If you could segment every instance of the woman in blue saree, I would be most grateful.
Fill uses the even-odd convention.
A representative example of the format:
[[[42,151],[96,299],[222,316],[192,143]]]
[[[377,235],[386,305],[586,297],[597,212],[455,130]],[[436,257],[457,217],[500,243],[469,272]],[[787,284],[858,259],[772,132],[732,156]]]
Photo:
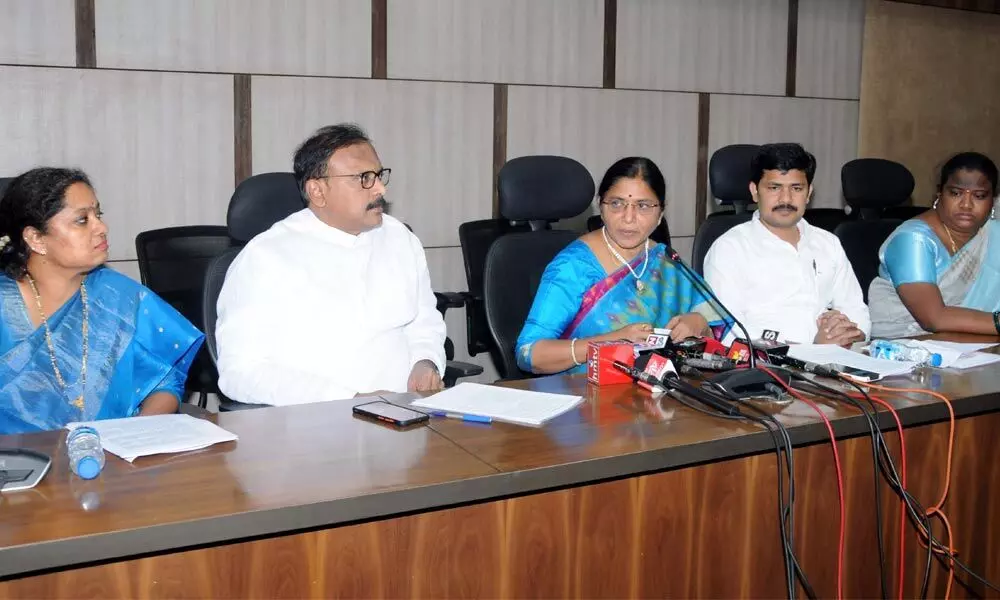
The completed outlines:
[[[644,342],[654,328],[669,328],[673,339],[707,335],[721,339],[730,326],[714,305],[670,259],[667,247],[649,240],[663,214],[666,184],[658,167],[649,158],[629,157],[618,161],[608,169],[599,186],[598,195],[604,227],[584,235],[561,251],[546,268],[526,322],[517,341],[516,353],[519,369],[535,373],[584,373],[588,342],[625,339],[635,342]]]
[[[932,209],[904,223],[891,234],[879,250],[880,267],[879,276],[870,284],[869,297],[873,337],[900,337],[942,331],[1000,335],[1000,223],[996,219],[995,197],[997,193],[998,171],[993,161],[980,153],[966,152],[954,156],[942,167],[937,192]]]
[[[182,396],[187,372],[204,336],[176,311],[145,287],[103,265],[108,256],[107,230],[89,180],[83,172],[67,169],[37,168],[14,178],[0,201],[0,433],[7,434],[60,428],[70,422],[176,412]]]

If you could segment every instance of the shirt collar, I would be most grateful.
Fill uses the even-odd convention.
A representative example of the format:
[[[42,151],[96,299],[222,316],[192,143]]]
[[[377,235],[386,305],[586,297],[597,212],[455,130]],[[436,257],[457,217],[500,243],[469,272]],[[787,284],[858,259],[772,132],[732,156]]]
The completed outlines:
[[[320,220],[310,208],[306,208],[294,215],[294,226],[301,230],[317,236],[324,240],[345,248],[351,248],[363,246],[370,243],[371,236],[378,228],[355,235],[331,226]]]
[[[766,227],[760,220],[760,210],[754,210],[752,217],[752,227],[757,235],[785,243],[787,243]],[[810,226],[803,216],[796,225],[800,233],[799,243],[806,242],[809,235]]]

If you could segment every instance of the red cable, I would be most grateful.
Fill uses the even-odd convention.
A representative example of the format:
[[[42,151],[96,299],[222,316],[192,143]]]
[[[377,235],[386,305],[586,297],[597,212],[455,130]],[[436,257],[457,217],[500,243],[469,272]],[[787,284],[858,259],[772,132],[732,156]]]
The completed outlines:
[[[839,508],[839,530],[837,564],[837,600],[843,600],[843,571],[845,536],[845,507],[843,489],[843,479],[840,460],[834,432],[830,421],[817,404],[789,386],[786,382],[778,377],[771,371],[765,367],[758,365],[758,369],[768,374],[786,390],[792,396],[806,403],[817,412],[827,428],[833,452],[837,477]]]
[[[906,490],[906,455],[904,433],[900,418],[894,408],[887,402],[873,395],[868,395],[870,399],[886,408],[894,418],[900,441],[901,467],[901,485],[903,490]],[[905,561],[905,538],[906,514],[906,500],[900,499],[901,508],[899,542],[899,571],[898,596],[899,600],[903,600],[904,573]],[[849,396],[858,400],[864,399],[864,395],[853,393]]]

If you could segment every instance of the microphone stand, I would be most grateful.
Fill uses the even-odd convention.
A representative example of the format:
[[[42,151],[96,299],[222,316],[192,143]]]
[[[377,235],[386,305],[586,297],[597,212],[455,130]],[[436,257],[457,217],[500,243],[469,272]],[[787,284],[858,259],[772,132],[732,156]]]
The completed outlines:
[[[667,254],[671,261],[681,269],[689,280],[700,290],[712,299],[719,308],[726,312],[743,334],[749,349],[748,368],[722,372],[707,379],[714,385],[738,396],[753,396],[762,394],[767,390],[766,386],[775,382],[775,378],[766,372],[758,369],[756,351],[747,329],[736,317],[719,299],[711,289],[693,269],[687,265],[675,250],[668,246]],[[760,390],[742,393],[734,391],[739,389],[744,390]],[[785,382],[790,383],[790,379]]]

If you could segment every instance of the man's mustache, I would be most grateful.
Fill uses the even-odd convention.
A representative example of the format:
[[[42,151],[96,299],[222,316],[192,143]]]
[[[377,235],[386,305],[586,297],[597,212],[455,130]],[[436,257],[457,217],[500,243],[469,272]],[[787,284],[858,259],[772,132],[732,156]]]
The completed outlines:
[[[790,210],[796,212],[798,211],[798,208],[792,205],[784,204],[783,205],[779,205],[773,208],[772,211],[786,210]]]
[[[371,210],[378,208],[382,209],[384,211],[388,208],[389,204],[384,197],[380,196],[380,197],[366,205],[366,211]]]

